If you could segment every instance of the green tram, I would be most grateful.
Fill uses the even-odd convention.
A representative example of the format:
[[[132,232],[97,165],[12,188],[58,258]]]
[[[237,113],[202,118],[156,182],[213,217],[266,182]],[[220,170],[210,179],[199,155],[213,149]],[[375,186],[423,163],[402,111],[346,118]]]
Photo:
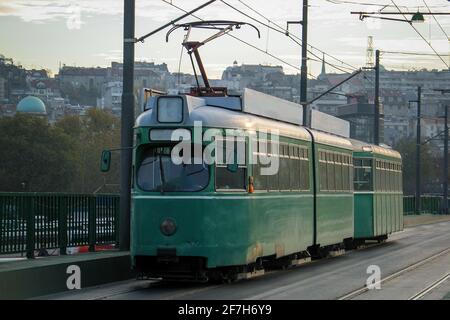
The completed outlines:
[[[359,141],[352,141],[354,148],[354,176],[355,229],[354,233],[355,245],[363,240],[372,239],[381,241],[385,240],[389,234],[403,229],[402,163],[400,154],[396,151],[378,146],[372,145],[367,145]]]
[[[281,117],[277,110],[267,108],[259,114],[251,113],[250,103],[259,104],[262,100],[238,97],[195,97],[188,95],[151,97],[146,105],[146,110],[136,119],[133,165],[131,236],[131,250],[132,264],[138,273],[149,277],[235,280],[240,275],[256,272],[272,265],[286,265],[301,258],[320,256],[329,251],[340,249],[354,240],[377,239],[402,229],[401,194],[401,160],[398,154],[382,147],[370,146],[342,137],[305,128],[290,120],[289,108]],[[190,158],[192,163],[175,164],[171,157],[178,142],[173,136],[188,137],[192,147],[183,150],[183,159]],[[276,174],[264,175],[261,170],[269,165],[249,160],[264,157],[278,163]],[[211,144],[211,140],[216,148],[212,154],[215,162],[208,165],[202,156]],[[222,146],[234,145],[234,150],[246,150],[244,159],[237,160],[236,152]],[[213,139],[204,139],[212,128],[217,136]],[[377,165],[386,166],[387,170],[379,170]],[[231,164],[219,159],[232,159]],[[354,182],[354,167],[357,178]]]

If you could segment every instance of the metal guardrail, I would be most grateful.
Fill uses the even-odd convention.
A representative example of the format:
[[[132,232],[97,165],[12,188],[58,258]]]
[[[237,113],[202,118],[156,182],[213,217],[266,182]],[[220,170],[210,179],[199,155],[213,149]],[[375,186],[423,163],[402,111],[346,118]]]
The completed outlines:
[[[443,197],[435,195],[422,195],[421,198],[421,210],[418,214],[444,214],[443,209]],[[403,203],[404,215],[412,215],[417,214],[416,209],[415,196],[404,196]],[[449,201],[449,199],[446,200]]]
[[[0,193],[0,255],[9,254],[26,253],[27,257],[32,258],[37,250],[46,249],[59,249],[60,254],[65,254],[70,247],[89,246],[89,251],[95,251],[95,246],[100,245],[113,244],[118,245],[119,231],[119,195],[111,194],[71,194],[49,193]],[[421,202],[422,206],[421,214],[442,214],[442,196],[424,195]],[[404,196],[403,201],[404,216],[415,214],[415,196]]]
[[[28,258],[33,258],[36,250],[47,249],[59,249],[60,254],[66,254],[68,247],[89,246],[89,251],[95,251],[95,245],[118,244],[118,233],[119,196],[110,194],[97,195],[83,194],[35,193],[0,193],[0,254],[9,254],[26,253]]]

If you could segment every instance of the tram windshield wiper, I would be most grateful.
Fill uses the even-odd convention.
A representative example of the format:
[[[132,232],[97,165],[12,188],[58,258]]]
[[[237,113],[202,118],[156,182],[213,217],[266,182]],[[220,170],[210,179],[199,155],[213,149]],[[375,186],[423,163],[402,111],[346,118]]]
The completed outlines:
[[[159,152],[158,156],[159,160],[160,172],[161,181],[160,190],[161,193],[164,193],[165,178],[163,165],[162,160],[161,154]]]

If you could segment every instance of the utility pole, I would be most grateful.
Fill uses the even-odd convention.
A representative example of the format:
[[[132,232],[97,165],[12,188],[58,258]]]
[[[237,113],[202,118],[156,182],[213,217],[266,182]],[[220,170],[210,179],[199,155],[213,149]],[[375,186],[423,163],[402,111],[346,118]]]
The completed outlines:
[[[308,43],[307,39],[308,29],[308,0],[303,0],[303,8],[302,12],[303,16],[302,21],[302,58],[301,67],[300,102],[302,106],[303,112],[303,126],[307,127],[310,125],[308,117],[309,115],[307,108],[308,108],[307,99],[307,49]]]
[[[448,172],[449,168],[448,163],[448,140],[449,140],[448,136],[449,132],[448,123],[448,106],[446,103],[445,108],[445,120],[444,141],[444,174],[443,189],[444,187],[443,194],[443,208],[444,214],[448,214]]]
[[[375,59],[375,88],[374,109],[374,143],[375,145],[379,145],[380,141],[380,135],[379,131],[380,127],[380,111],[379,90],[379,84],[380,78],[379,80],[380,66],[380,50],[376,50]]]
[[[131,194],[131,178],[132,156],[134,113],[135,104],[134,93],[134,71],[135,27],[135,0],[124,0],[124,32],[123,55],[123,87],[121,117],[121,136],[120,191],[120,223],[119,238],[120,250],[125,251],[129,250],[130,246],[130,216]]]
[[[421,162],[420,158],[421,148],[421,88],[422,87],[418,86],[417,109],[417,118],[416,141],[416,198],[416,214],[420,214],[421,210]]]

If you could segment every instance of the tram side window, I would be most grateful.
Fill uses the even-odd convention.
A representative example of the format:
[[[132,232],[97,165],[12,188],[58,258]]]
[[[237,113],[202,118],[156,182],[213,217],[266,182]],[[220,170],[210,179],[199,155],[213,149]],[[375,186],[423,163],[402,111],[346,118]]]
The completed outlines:
[[[286,191],[290,190],[290,176],[289,155],[289,146],[286,144],[280,144],[279,155],[279,161],[280,159],[279,168],[279,189],[282,190]]]
[[[322,191],[327,190],[327,171],[326,152],[324,151],[319,151],[319,162],[320,180],[319,182],[320,186],[320,190]]]
[[[386,164],[383,160],[381,163],[381,191],[387,191],[386,185],[387,175],[386,168]]]
[[[334,164],[335,172],[335,190],[339,191],[343,190],[342,185],[342,155],[338,154],[334,154],[334,160],[335,166]]]
[[[378,190],[379,188],[379,161],[377,160],[373,160],[375,161],[374,174],[374,190]]]
[[[389,191],[395,191],[395,178],[394,165],[391,161],[389,164]]]
[[[290,160],[289,158],[290,166],[290,184],[291,190],[300,190],[301,180],[301,166],[299,156],[299,147],[294,145],[290,145],[289,148],[289,154]]]
[[[227,141],[223,139],[223,154],[224,158],[221,165],[216,158],[216,189],[221,190],[246,190],[246,175],[247,169],[246,162],[246,147],[245,140],[236,138],[233,143],[233,148],[227,148]],[[243,151],[245,155],[238,154]]]
[[[398,164],[393,165],[395,166],[395,191],[400,191],[400,190],[399,177],[398,179],[399,175]]]
[[[400,187],[398,181],[398,166],[395,162],[394,164],[394,191],[399,191],[400,189]]]
[[[268,188],[267,175],[262,175],[261,173],[261,169],[268,166],[264,166],[259,162],[261,162],[260,158],[262,157],[266,157],[267,155],[267,149],[266,147],[262,148],[261,145],[266,146],[267,142],[267,141],[263,140],[259,140],[256,145],[257,150],[254,150],[254,159],[256,160],[252,167],[253,169],[254,186],[254,190],[262,190],[267,191]]]
[[[350,186],[349,183],[350,179],[349,160],[349,156],[347,155],[343,155],[342,168],[342,178],[343,190],[347,191],[350,190]]]
[[[386,176],[387,174],[386,181],[386,191],[390,191],[392,190],[391,177],[392,176],[391,163],[387,162],[386,163]]]
[[[354,189],[353,178],[354,174],[353,169],[353,158],[350,156],[348,156],[347,161],[348,169],[347,167],[348,173],[348,190],[352,190]]]
[[[332,153],[328,153],[326,154],[327,160],[327,190],[331,191],[335,190],[335,184],[334,165],[334,157]]]
[[[372,166],[372,159],[354,159],[354,190],[359,191],[369,191],[373,190]]]
[[[280,166],[279,169],[276,174],[270,175],[268,175],[268,187],[269,191],[279,191],[279,186]],[[268,152],[270,152],[270,156],[276,158],[274,157],[279,157],[279,144],[273,143],[269,143],[267,147],[268,147]]]
[[[300,186],[301,190],[308,190],[310,189],[309,184],[309,153],[307,148],[300,148],[299,152],[300,162],[301,173],[300,174]]]
[[[347,172],[347,165],[346,163],[347,159],[347,155],[341,155],[342,159],[341,166],[342,178],[342,190],[344,191],[348,190],[347,181],[346,182]]]

